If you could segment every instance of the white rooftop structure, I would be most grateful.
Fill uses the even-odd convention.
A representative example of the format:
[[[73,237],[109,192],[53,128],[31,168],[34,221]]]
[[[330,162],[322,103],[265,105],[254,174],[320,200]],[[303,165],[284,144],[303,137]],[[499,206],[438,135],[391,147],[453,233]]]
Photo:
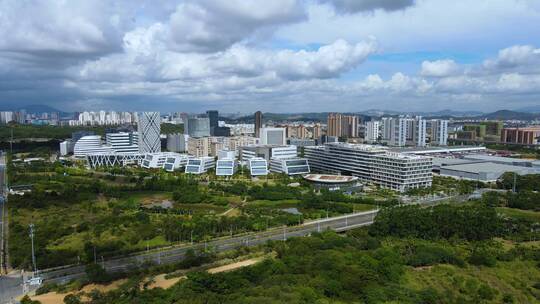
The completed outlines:
[[[258,157],[253,157],[255,158],[251,158],[247,161],[251,176],[263,176],[268,174],[268,165],[266,159]]]
[[[334,175],[322,174],[308,174],[303,176],[303,178],[309,181],[320,183],[329,184],[337,184],[354,182],[358,180],[360,178],[353,176]]]
[[[295,158],[272,158],[270,162],[270,171],[278,173],[284,173],[288,175],[293,175],[306,174],[310,172],[309,163],[307,159],[303,158],[293,157]]]
[[[186,166],[187,162],[190,157],[186,154],[170,153],[168,154],[167,154],[165,162],[163,167],[166,171],[171,172],[172,172]]]
[[[89,136],[83,136],[75,143],[74,148],[74,156],[77,158],[85,158],[88,154],[103,153],[109,153],[113,151],[110,147],[102,145],[101,136],[97,135],[91,135]]]
[[[494,182],[498,180],[500,176],[507,172],[512,172],[520,175],[533,174],[540,174],[540,168],[531,168],[520,166],[501,164],[490,162],[482,162],[480,163],[475,163],[451,165],[440,167],[440,175],[463,179],[474,180],[485,182]]]
[[[235,159],[233,158],[227,158],[229,159],[224,158],[226,159],[221,159],[217,160],[216,165],[216,175],[219,176],[232,176],[236,172],[237,164]]]
[[[215,161],[213,157],[200,157],[198,158],[192,158],[188,159],[185,170],[185,173],[197,174],[201,174],[206,172],[210,169],[215,167]]]

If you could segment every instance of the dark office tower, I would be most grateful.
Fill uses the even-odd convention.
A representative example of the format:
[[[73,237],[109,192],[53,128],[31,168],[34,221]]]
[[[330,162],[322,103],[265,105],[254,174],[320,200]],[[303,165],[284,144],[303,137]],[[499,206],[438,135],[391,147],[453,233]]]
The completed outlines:
[[[263,116],[261,111],[257,111],[256,113],[255,111],[255,122],[254,126],[255,132],[255,137],[259,138],[260,136],[260,130],[262,127]]]
[[[213,136],[215,135],[214,129],[218,127],[218,121],[219,117],[218,112],[217,110],[210,110],[206,112],[206,113],[209,119],[210,131],[210,135]]]

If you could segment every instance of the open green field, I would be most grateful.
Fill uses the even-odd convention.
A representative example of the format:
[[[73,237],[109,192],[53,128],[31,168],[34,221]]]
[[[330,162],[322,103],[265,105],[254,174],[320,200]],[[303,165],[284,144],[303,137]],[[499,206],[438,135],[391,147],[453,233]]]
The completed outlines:
[[[521,219],[524,219],[532,221],[540,222],[540,212],[538,212],[530,210],[524,210],[512,208],[504,207],[497,207],[496,210],[500,213],[505,216]]]

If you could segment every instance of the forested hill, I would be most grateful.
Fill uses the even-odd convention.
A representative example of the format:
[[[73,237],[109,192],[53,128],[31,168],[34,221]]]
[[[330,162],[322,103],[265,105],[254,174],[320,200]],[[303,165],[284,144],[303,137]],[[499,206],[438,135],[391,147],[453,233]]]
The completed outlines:
[[[0,142],[10,141],[12,132],[14,140],[37,138],[61,140],[71,138],[73,132],[85,130],[86,131],[93,131],[95,134],[104,136],[106,130],[118,128],[115,126],[97,126],[87,127],[79,126],[75,127],[67,126],[46,126],[26,125],[13,124],[9,125],[4,125],[0,126]],[[163,124],[161,126],[161,133],[164,134],[183,132],[183,125]],[[136,130],[136,126],[129,126],[130,129]]]

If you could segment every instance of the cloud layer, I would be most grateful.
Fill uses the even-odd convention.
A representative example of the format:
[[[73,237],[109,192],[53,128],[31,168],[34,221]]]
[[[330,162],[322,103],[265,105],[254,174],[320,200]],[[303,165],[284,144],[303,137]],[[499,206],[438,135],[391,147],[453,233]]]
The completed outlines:
[[[221,1],[217,0],[151,1],[30,1],[0,0],[0,104],[47,104],[68,110],[97,109],[152,109],[182,111],[199,111],[210,107],[230,111],[359,111],[371,108],[381,108],[402,110],[477,109],[517,108],[540,104],[540,47],[532,44],[540,40],[540,30],[531,25],[540,23],[540,7],[531,1],[462,1],[418,0],[377,1],[367,0],[279,0],[271,1],[243,0]],[[459,25],[451,15],[459,12],[461,17]],[[494,18],[485,19],[487,9]],[[496,19],[504,13],[505,19]]]

